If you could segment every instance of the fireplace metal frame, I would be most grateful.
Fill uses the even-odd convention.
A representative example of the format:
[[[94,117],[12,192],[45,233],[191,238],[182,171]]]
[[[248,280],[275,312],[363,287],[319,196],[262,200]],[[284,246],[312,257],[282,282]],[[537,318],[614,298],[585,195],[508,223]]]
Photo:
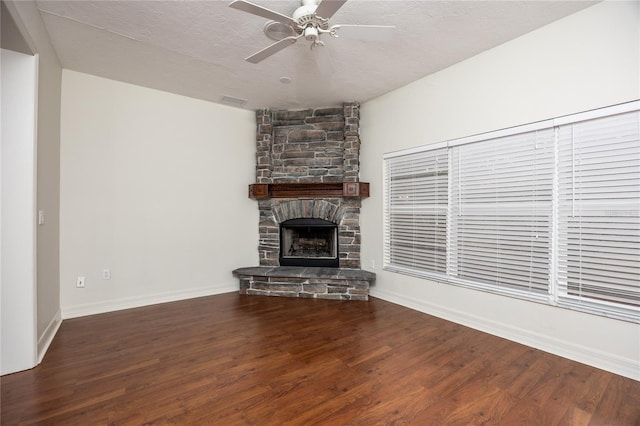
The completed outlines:
[[[298,218],[284,221],[280,223],[280,239],[279,262],[280,266],[324,267],[339,268],[339,248],[338,225],[332,222],[323,219],[309,218]],[[336,257],[314,257],[292,256],[284,256],[282,252],[284,244],[284,229],[309,228],[311,227],[318,228],[332,229],[334,234],[333,239],[334,246],[332,250]]]

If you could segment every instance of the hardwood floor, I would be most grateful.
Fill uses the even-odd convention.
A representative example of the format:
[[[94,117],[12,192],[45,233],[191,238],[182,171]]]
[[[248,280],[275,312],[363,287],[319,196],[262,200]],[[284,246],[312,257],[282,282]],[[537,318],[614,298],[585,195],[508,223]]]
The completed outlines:
[[[42,364],[34,369],[1,377],[1,425],[34,424],[85,425],[165,424],[252,425],[290,424],[353,425],[400,424],[424,425],[489,424],[514,425],[640,425],[640,383],[374,298],[368,302],[348,302],[237,295],[232,293],[68,320],[64,321]]]

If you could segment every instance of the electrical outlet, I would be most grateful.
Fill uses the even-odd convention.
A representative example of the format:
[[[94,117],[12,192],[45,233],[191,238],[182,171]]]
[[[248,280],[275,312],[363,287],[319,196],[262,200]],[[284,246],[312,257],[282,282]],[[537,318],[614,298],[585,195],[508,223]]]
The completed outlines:
[[[373,270],[374,269],[376,268],[376,264],[374,259],[370,259],[370,266]]]
[[[111,274],[110,269],[103,269],[102,274],[102,279],[105,280],[110,280],[111,278]]]
[[[78,276],[76,282],[76,287],[79,288],[84,288],[85,286],[85,277],[83,276]]]

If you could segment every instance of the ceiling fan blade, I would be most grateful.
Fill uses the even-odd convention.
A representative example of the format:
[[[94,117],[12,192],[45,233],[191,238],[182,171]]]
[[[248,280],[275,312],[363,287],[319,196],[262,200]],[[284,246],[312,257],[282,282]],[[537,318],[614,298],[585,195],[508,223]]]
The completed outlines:
[[[245,0],[233,0],[229,5],[229,7],[246,12],[268,19],[277,21],[282,23],[296,25],[296,22],[292,18],[280,13],[271,10],[250,2]]]
[[[389,41],[393,36],[395,26],[360,25],[336,25],[332,28],[336,29],[336,35],[339,37],[350,38],[368,41]]]
[[[249,57],[245,60],[251,63],[256,64],[285,48],[296,42],[301,36],[293,36],[287,37],[271,45]]]
[[[344,4],[348,0],[322,0],[315,10],[315,14],[323,18],[328,19],[332,17]]]

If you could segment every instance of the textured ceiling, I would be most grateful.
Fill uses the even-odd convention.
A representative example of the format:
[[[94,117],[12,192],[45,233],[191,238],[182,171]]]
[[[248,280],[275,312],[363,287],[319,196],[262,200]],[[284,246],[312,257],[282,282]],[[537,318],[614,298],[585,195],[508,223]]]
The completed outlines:
[[[323,107],[340,105],[344,101],[367,101],[589,6],[595,2],[577,1],[454,1],[350,0],[332,18],[330,24],[396,25],[392,41],[379,42],[323,37],[326,46],[312,50],[304,39],[258,64],[247,63],[244,58],[273,43],[262,31],[266,19],[229,8],[229,1],[41,1],[37,3],[54,46],[64,68],[219,103],[224,96],[246,99],[245,109]],[[256,3],[289,16],[300,4],[297,0],[285,1],[251,0]],[[281,77],[289,77],[292,81],[286,84],[280,82]]]

